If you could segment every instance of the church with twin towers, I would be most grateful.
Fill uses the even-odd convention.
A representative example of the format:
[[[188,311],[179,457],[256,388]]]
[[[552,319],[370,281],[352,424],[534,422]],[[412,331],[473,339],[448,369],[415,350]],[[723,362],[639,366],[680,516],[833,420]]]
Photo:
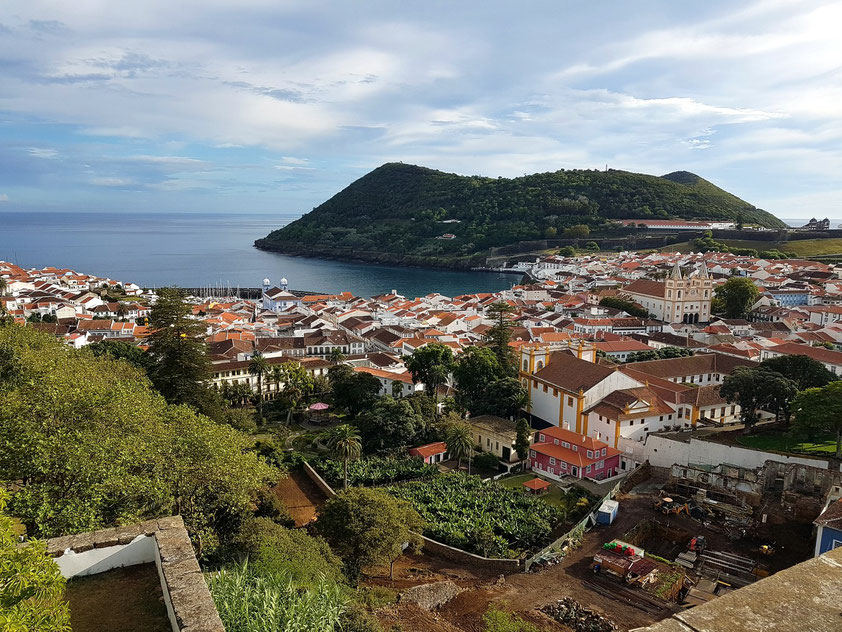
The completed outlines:
[[[678,323],[689,324],[709,322],[713,295],[712,280],[704,261],[700,268],[684,276],[677,262],[664,281],[656,281],[645,279],[636,280],[622,289],[622,293],[628,296],[650,312],[652,318],[669,323]]]

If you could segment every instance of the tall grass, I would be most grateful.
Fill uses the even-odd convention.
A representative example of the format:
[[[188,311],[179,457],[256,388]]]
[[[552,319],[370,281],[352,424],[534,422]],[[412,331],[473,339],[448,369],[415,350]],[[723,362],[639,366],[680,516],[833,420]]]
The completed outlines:
[[[207,575],[207,581],[217,609],[227,632],[333,632],[346,606],[346,597],[335,583],[323,581],[307,589],[298,588],[286,573],[259,574],[246,562],[223,569]]]

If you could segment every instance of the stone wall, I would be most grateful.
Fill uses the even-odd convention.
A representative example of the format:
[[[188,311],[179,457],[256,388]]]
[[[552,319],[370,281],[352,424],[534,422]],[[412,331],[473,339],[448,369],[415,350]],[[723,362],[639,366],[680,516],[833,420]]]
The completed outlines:
[[[55,558],[66,573],[65,577],[102,572],[133,563],[155,562],[158,569],[165,601],[174,632],[225,632],[222,624],[194,553],[190,540],[180,516],[173,516],[132,525],[55,538],[47,541],[48,554]],[[130,563],[124,552],[135,543],[143,542],[147,539],[154,540],[155,546],[151,548],[151,559],[135,559]],[[73,563],[69,564],[72,555]]]
[[[303,462],[303,468],[306,474],[327,497],[330,498],[334,497],[336,493],[332,488],[315,470],[309,463]]]

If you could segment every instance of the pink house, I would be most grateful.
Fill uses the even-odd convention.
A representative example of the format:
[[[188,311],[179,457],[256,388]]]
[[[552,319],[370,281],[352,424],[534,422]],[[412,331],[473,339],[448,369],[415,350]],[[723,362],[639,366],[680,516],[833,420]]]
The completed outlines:
[[[566,474],[580,479],[585,478],[600,480],[612,477],[620,472],[620,450],[613,448],[602,442],[575,432],[556,427],[550,427],[536,432],[536,439],[530,449],[530,466],[535,471],[557,480]]]
[[[447,446],[445,442],[435,442],[433,443],[420,446],[409,449],[409,455],[422,458],[425,463],[432,464],[439,463],[447,459]]]

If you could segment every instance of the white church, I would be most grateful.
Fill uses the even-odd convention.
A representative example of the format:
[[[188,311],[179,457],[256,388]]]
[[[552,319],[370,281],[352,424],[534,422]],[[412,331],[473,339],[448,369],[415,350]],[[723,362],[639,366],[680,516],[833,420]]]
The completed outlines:
[[[704,261],[700,268],[686,276],[683,275],[677,262],[664,282],[642,279],[637,280],[620,290],[649,311],[653,318],[669,323],[707,323],[710,319],[713,292],[712,281]]]
[[[291,307],[295,307],[301,305],[301,299],[288,291],[288,282],[286,278],[280,279],[280,287],[276,286],[272,288],[270,280],[267,278],[263,280],[262,289],[262,301],[263,309],[272,311],[277,313],[285,310]]]

